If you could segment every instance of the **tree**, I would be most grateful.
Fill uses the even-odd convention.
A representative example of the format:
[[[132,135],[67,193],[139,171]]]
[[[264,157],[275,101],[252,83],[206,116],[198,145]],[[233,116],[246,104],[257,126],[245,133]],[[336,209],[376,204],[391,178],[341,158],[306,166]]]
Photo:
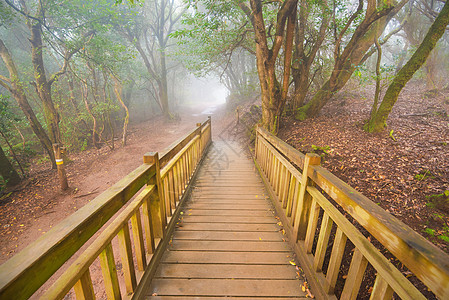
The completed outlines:
[[[369,0],[362,21],[354,28],[352,33],[343,50],[341,49],[344,42],[344,36],[355,20],[357,20],[363,12],[363,0],[359,0],[359,5],[357,9],[346,22],[342,28],[338,33],[334,30],[335,45],[334,48],[334,66],[329,78],[321,87],[309,102],[299,109],[296,114],[296,118],[300,120],[317,115],[321,109],[334,94],[342,88],[350,78],[352,74],[363,58],[365,54],[371,47],[376,39],[381,35],[389,21],[405,4],[409,0],[404,0],[396,5],[391,1]]]
[[[23,84],[19,79],[19,75],[15,64],[9,51],[1,39],[0,40],[0,54],[9,72],[9,78],[0,75],[0,84],[8,90],[12,94],[28,120],[33,131],[38,138],[41,144],[50,157],[54,169],[56,168],[55,157],[52,148],[52,144],[47,134],[40,123],[27,99],[26,95],[23,89]]]
[[[274,24],[275,30],[274,38],[270,44],[265,24],[262,1],[258,0],[250,0],[250,8],[240,0],[239,6],[244,12],[250,20],[254,30],[254,37],[256,45],[256,50],[257,66],[260,84],[262,100],[262,125],[272,132],[277,132],[281,115],[283,111],[287,97],[288,88],[289,84],[292,49],[294,32],[296,20],[296,12],[297,0],[285,0],[281,5],[277,4],[277,9],[276,20]],[[276,64],[279,53],[285,41],[284,56],[283,81],[281,85],[277,78],[276,71]]]
[[[175,30],[175,26],[178,22],[185,10],[182,6],[178,6],[175,0],[155,0],[146,2],[142,7],[142,10],[136,13],[130,12],[124,13],[121,21],[117,20],[116,28],[121,32],[136,49],[140,55],[150,76],[150,80],[156,83],[158,94],[158,102],[163,114],[166,119],[170,119],[170,114],[168,94],[168,86],[167,77],[169,70],[167,63],[167,52],[170,45],[170,34]]]
[[[443,7],[432,25],[418,48],[409,60],[397,74],[388,88],[377,111],[373,114],[365,128],[368,132],[380,132],[386,127],[386,120],[398,98],[399,95],[402,89],[405,85],[413,76],[418,69],[425,63],[431,52],[435,47],[438,41],[444,33],[449,23],[449,1],[446,1]]]
[[[20,181],[20,177],[11,164],[5,154],[1,146],[0,149],[0,174],[3,178],[6,183],[6,187],[11,187],[16,185],[21,182]]]
[[[330,10],[326,0],[319,2],[310,2],[306,0],[300,0],[299,21],[296,25],[294,49],[293,55],[292,72],[293,80],[295,89],[294,94],[294,108],[300,107],[305,104],[305,99],[309,91],[310,82],[314,79],[310,78],[312,66],[319,51],[325,39],[330,19]],[[317,30],[313,24],[310,24],[310,19],[312,12],[312,6],[317,5],[319,8],[318,12],[314,15],[315,19],[321,18],[321,24]],[[306,35],[307,30],[313,34]]]

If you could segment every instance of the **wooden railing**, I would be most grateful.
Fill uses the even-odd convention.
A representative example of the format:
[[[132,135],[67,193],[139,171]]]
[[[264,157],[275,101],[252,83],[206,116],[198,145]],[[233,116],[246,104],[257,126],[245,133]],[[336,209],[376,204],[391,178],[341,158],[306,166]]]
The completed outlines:
[[[403,299],[426,299],[415,286],[372,244],[373,237],[405,266],[440,299],[447,299],[449,292],[449,256],[367,198],[328,171],[320,165],[320,156],[313,154],[304,155],[262,128],[258,128],[256,137],[255,162],[270,193],[282,222],[313,291],[318,299],[335,298],[334,291],[338,279],[343,286],[340,299],[355,299],[358,294],[368,262],[375,270],[376,276],[370,299],[390,299],[394,293]],[[340,211],[347,213],[362,227],[367,230],[372,237],[367,239]],[[343,255],[352,256],[349,268],[345,274],[341,274]],[[295,165],[303,169],[301,173]],[[353,247],[346,240],[351,240]]]
[[[190,182],[196,173],[197,167],[211,141],[211,123],[210,118],[174,144],[159,157],[158,153],[149,153],[144,156],[144,164],[122,179],[75,213],[64,220],[43,236],[6,262],[0,266],[0,299],[27,299],[38,289],[75,253],[96,233],[101,232],[95,239],[76,259],[41,297],[41,299],[62,299],[73,286],[77,299],[91,299],[95,298],[89,267],[99,257],[105,290],[109,299],[121,299],[121,295],[115,261],[112,240],[117,237],[127,296],[141,296],[145,291],[145,285],[149,283],[156,269],[157,263],[169,241],[169,237],[173,231],[180,208],[190,189]],[[100,230],[107,221],[111,220],[104,229]],[[133,245],[131,243],[130,226],[132,231]],[[138,267],[135,271],[134,258]]]

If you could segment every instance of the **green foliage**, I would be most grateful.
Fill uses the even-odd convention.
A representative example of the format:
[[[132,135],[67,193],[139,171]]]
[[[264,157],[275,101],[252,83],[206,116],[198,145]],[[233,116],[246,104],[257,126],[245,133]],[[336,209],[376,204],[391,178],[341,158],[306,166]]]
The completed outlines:
[[[419,181],[420,181],[424,180],[428,178],[433,178],[431,179],[435,178],[431,173],[429,170],[425,169],[426,170],[421,170],[419,173],[414,176],[415,179]]]
[[[329,154],[334,151],[332,150],[334,149],[329,148],[331,147],[327,145],[320,147],[322,146],[317,146],[312,144],[311,146],[313,154],[314,153],[316,153],[322,155],[320,156],[324,156]]]
[[[429,235],[430,236],[435,237],[448,243],[449,243],[449,227],[447,223],[445,221],[443,216],[439,214],[433,214],[434,219],[439,221],[440,222],[444,223],[444,224],[440,230],[436,230],[432,228],[428,227],[427,227],[422,231],[425,233]]]
[[[425,204],[429,207],[434,209],[438,209],[449,213],[449,190],[445,190],[443,193],[430,195],[426,196],[426,199],[430,201]]]
[[[390,138],[394,140],[395,141],[397,141],[395,137],[393,136],[394,130],[391,130],[389,133]]]

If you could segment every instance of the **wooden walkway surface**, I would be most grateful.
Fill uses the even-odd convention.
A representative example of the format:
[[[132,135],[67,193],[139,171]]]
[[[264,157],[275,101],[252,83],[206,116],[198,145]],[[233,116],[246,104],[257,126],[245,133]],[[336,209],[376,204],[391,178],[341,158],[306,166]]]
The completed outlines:
[[[186,203],[178,226],[168,248],[164,254],[155,276],[148,291],[148,297],[158,299],[181,299],[206,298],[218,299],[222,297],[237,299],[289,299],[306,298],[301,288],[302,282],[298,279],[296,267],[289,263],[294,260],[293,252],[281,232],[272,206],[253,162],[246,156],[241,147],[234,143],[219,141],[212,145],[198,174],[191,197]]]

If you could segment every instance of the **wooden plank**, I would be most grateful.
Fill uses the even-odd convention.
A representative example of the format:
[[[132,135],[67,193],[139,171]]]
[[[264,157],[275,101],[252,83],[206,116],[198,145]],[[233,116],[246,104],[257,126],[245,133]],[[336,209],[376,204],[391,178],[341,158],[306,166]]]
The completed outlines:
[[[270,223],[272,224],[242,223],[184,223],[182,222],[177,225],[178,230],[198,230],[221,231],[231,231],[235,232],[242,231],[256,231],[260,232],[269,231],[274,231],[278,232],[281,228],[276,224]]]
[[[314,183],[309,180],[308,176],[302,176],[302,178],[298,201],[296,208],[295,218],[294,225],[294,229],[297,234],[296,240],[304,240],[307,228],[307,218],[310,210],[311,202],[312,201],[310,196],[307,192],[307,186]],[[303,169],[305,174],[307,174],[309,167],[320,164],[321,157],[316,154],[307,154],[305,160]]]
[[[179,230],[173,235],[173,239],[186,240],[217,240],[230,241],[234,240],[249,241],[282,241],[283,237],[281,233],[277,232],[255,232],[253,231],[249,232],[227,231],[195,231]]]
[[[198,198],[194,199],[191,199],[187,205],[209,205],[211,210],[216,204],[217,208],[220,205],[237,205],[238,207],[243,206],[249,205],[250,206],[258,206],[269,207],[273,206],[269,199],[262,198],[250,199],[223,199],[203,198]]]
[[[378,274],[375,281],[372,292],[370,296],[370,300],[388,300],[392,299],[394,291],[393,290],[383,278]]]
[[[316,230],[318,222],[319,213],[321,208],[320,207],[314,199],[313,198],[312,202],[309,218],[307,230],[305,240],[306,253],[311,253],[312,251],[313,244],[316,233]]]
[[[192,210],[185,209],[184,214],[188,216],[232,216],[265,217],[269,217],[274,216],[274,211],[271,209],[266,209],[261,211],[247,210],[242,209],[236,210],[220,210],[214,209],[216,210],[202,209],[190,209]]]
[[[198,296],[220,296],[224,295],[231,296],[245,296],[249,297],[266,296],[305,296],[303,292],[299,289],[297,280],[249,280],[243,279],[239,280],[219,279],[172,279],[168,280],[160,279],[154,279],[152,285],[149,290],[149,295],[155,294],[160,295]]]
[[[276,242],[254,241],[201,241],[179,240],[173,240],[173,241],[169,248],[171,252],[171,250],[195,251],[243,251],[264,252],[268,251],[275,252],[287,252],[291,251],[290,246],[285,242]]]
[[[108,299],[121,299],[120,289],[118,280],[116,267],[113,252],[112,245],[109,243],[106,247],[101,253],[99,257],[101,266],[104,283],[105,289]]]
[[[146,259],[145,249],[143,237],[143,233],[141,225],[140,211],[138,209],[135,214],[131,217],[131,220],[133,236],[135,254],[138,270],[143,272],[144,271],[147,264]]]
[[[221,278],[244,279],[296,279],[296,270],[294,266],[290,265],[249,265],[231,264],[227,265],[219,264],[161,264],[154,278],[194,278],[215,279]]]
[[[182,221],[186,223],[188,222],[203,223],[241,223],[246,224],[244,223],[255,224],[272,224],[278,222],[272,217],[255,217],[247,216],[249,217],[239,216],[183,216]]]
[[[322,221],[316,249],[314,261],[314,266],[313,266],[316,272],[318,272],[322,270],[324,259],[328,245],[329,238],[331,233],[333,222],[332,220],[326,212],[324,212],[322,219]]]
[[[181,299],[188,300],[208,299],[219,300],[224,300],[228,299],[239,300],[248,300],[248,297],[224,297],[214,296],[213,298],[209,297],[187,296],[183,296],[183,298]],[[257,300],[287,300],[300,299],[304,299],[307,297],[257,297]],[[149,299],[156,300],[177,300],[180,298],[177,296],[149,296]]]
[[[281,254],[278,252],[252,252],[246,251],[238,252],[228,251],[230,252],[216,251],[209,251],[205,252],[199,251],[179,251],[171,250],[166,252],[162,258],[162,263],[178,263],[219,264],[245,264],[250,265],[254,264],[271,265],[277,265],[281,264],[290,265],[289,261],[293,259],[292,253],[287,253]]]
[[[217,204],[213,201],[205,202],[195,202],[197,201],[186,204],[186,210],[191,209],[193,210],[198,209],[221,210],[248,210],[250,209],[254,211],[265,211],[270,208],[266,203],[262,203],[258,202],[248,203],[234,202],[222,204]]]
[[[94,300],[95,298],[92,282],[89,270],[87,270],[81,277],[76,284],[75,283],[74,290],[76,295],[76,299],[85,300]]]
[[[145,237],[147,245],[147,253],[149,254],[154,253],[155,247],[154,237],[152,225],[151,213],[149,204],[149,198],[146,198],[142,205],[143,223],[145,233]]]
[[[217,204],[221,201],[231,201],[235,202],[238,201],[265,200],[265,201],[260,203],[267,203],[268,198],[269,197],[264,194],[256,195],[225,195],[221,194],[223,195],[195,195],[195,199],[190,201],[200,202],[204,200],[210,201],[211,200],[217,203]]]
[[[119,247],[120,255],[122,260],[123,270],[125,280],[126,290],[129,293],[133,293],[137,285],[135,272],[134,267],[132,250],[131,246],[130,235],[127,222],[126,225],[119,231],[118,235]]]
[[[360,288],[361,283],[363,279],[365,270],[367,266],[368,262],[361,252],[356,248],[355,248],[345,283],[340,299],[348,299],[352,300],[356,299]]]
[[[332,294],[334,291],[336,283],[340,269],[343,256],[346,244],[347,238],[341,229],[337,227],[330,259],[326,275],[327,285],[326,283],[325,289],[328,294]]]

